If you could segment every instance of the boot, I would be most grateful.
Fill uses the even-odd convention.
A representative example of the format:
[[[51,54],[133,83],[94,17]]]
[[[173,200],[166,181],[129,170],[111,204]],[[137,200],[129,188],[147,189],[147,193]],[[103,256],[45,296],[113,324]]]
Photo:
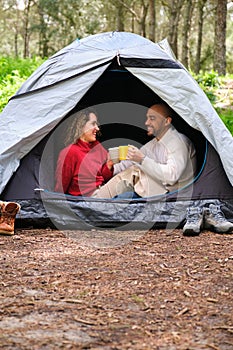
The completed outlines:
[[[205,229],[213,231],[217,233],[229,233],[233,231],[233,223],[229,222],[225,217],[219,205],[210,204],[209,206],[210,207],[205,209],[204,218],[204,227]]]
[[[201,208],[197,207],[191,207],[187,209],[186,216],[186,222],[183,228],[183,235],[186,236],[195,236],[199,235],[203,226],[203,212]]]
[[[12,202],[4,202],[0,201],[0,234],[11,235],[15,234],[14,233],[14,229],[15,219],[16,215],[20,209],[20,205],[18,203]]]

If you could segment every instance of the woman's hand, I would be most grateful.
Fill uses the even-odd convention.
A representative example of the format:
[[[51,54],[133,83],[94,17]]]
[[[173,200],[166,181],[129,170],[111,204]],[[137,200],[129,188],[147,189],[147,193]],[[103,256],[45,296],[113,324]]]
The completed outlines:
[[[106,164],[109,170],[112,170],[113,168],[113,164],[114,164],[112,160],[110,159],[106,161]]]

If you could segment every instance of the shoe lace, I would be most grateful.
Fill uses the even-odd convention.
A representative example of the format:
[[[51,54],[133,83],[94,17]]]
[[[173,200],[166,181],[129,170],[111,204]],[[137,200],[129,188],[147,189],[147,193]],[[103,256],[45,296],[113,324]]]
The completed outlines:
[[[14,216],[10,214],[5,214],[3,218],[3,219],[7,225],[12,225],[12,223],[14,220]]]
[[[217,221],[221,222],[225,222],[226,220],[226,219],[222,211],[221,210],[220,206],[217,206],[210,208],[210,212],[214,217]]]
[[[201,214],[201,210],[199,208],[191,207],[193,208],[189,208],[187,212],[187,220],[189,223],[193,223],[197,222],[200,218]]]

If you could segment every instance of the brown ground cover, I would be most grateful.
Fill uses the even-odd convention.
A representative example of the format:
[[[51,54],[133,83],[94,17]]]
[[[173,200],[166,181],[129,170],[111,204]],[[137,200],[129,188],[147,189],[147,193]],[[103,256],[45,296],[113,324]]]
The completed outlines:
[[[1,261],[0,284],[0,349],[40,349],[145,350],[205,350],[233,350],[233,253],[232,249],[233,235],[229,234],[221,235],[204,230],[199,237],[184,237],[181,230],[151,230],[147,232],[133,231],[61,231],[49,229],[17,229],[15,236],[0,236],[0,257]]]

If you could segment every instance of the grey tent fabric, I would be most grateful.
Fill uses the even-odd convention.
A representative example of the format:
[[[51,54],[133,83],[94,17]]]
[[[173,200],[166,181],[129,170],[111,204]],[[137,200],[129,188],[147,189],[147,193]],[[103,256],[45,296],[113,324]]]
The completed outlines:
[[[0,191],[2,191],[11,176],[18,166],[21,158],[26,154],[51,130],[56,126],[59,122],[77,103],[84,95],[93,83],[98,79],[114,57],[118,58],[120,64],[121,59],[137,59],[142,61],[150,59],[177,63],[161,46],[137,35],[130,33],[113,32],[94,35],[74,42],[49,59],[24,83],[15,96],[8,104],[1,114],[0,125],[2,140],[0,147]],[[185,69],[171,68],[129,67],[126,63],[125,67],[163,99],[183,118],[192,126],[201,131],[215,148],[220,155],[223,166],[232,185],[233,183],[233,158],[228,156],[233,153],[233,140],[229,132],[225,127],[200,88]]]
[[[192,187],[192,193],[188,196],[180,195],[181,201],[196,200],[227,200],[229,204],[233,198],[232,190],[233,180],[233,138],[215,111],[205,94],[182,64],[175,58],[166,39],[159,43],[154,43],[136,34],[123,32],[109,32],[94,35],[75,41],[52,56],[33,73],[10,100],[0,116],[1,141],[0,146],[0,192],[5,200],[16,199],[22,200],[22,212],[25,218],[38,216],[30,206],[37,207],[44,193],[44,200],[53,203],[63,203],[52,193],[53,185],[45,182],[47,168],[53,168],[58,150],[56,132],[74,111],[88,105],[104,105],[110,103],[130,103],[147,106],[151,100],[163,100],[177,113],[177,126],[186,132],[200,149],[200,163],[206,161],[202,171]],[[107,112],[104,126],[103,124],[103,134],[119,132],[123,123],[125,131],[134,130],[135,135],[139,135],[142,129],[140,122],[132,117],[127,122],[127,114],[120,119],[118,115],[113,113],[115,120],[107,121]],[[176,202],[175,196],[163,199],[167,202]],[[218,183],[211,188],[211,183],[219,176]],[[41,208],[41,217],[47,216]],[[35,190],[42,187],[46,192]],[[45,149],[49,150],[44,157]],[[41,171],[43,160],[45,165]]]

